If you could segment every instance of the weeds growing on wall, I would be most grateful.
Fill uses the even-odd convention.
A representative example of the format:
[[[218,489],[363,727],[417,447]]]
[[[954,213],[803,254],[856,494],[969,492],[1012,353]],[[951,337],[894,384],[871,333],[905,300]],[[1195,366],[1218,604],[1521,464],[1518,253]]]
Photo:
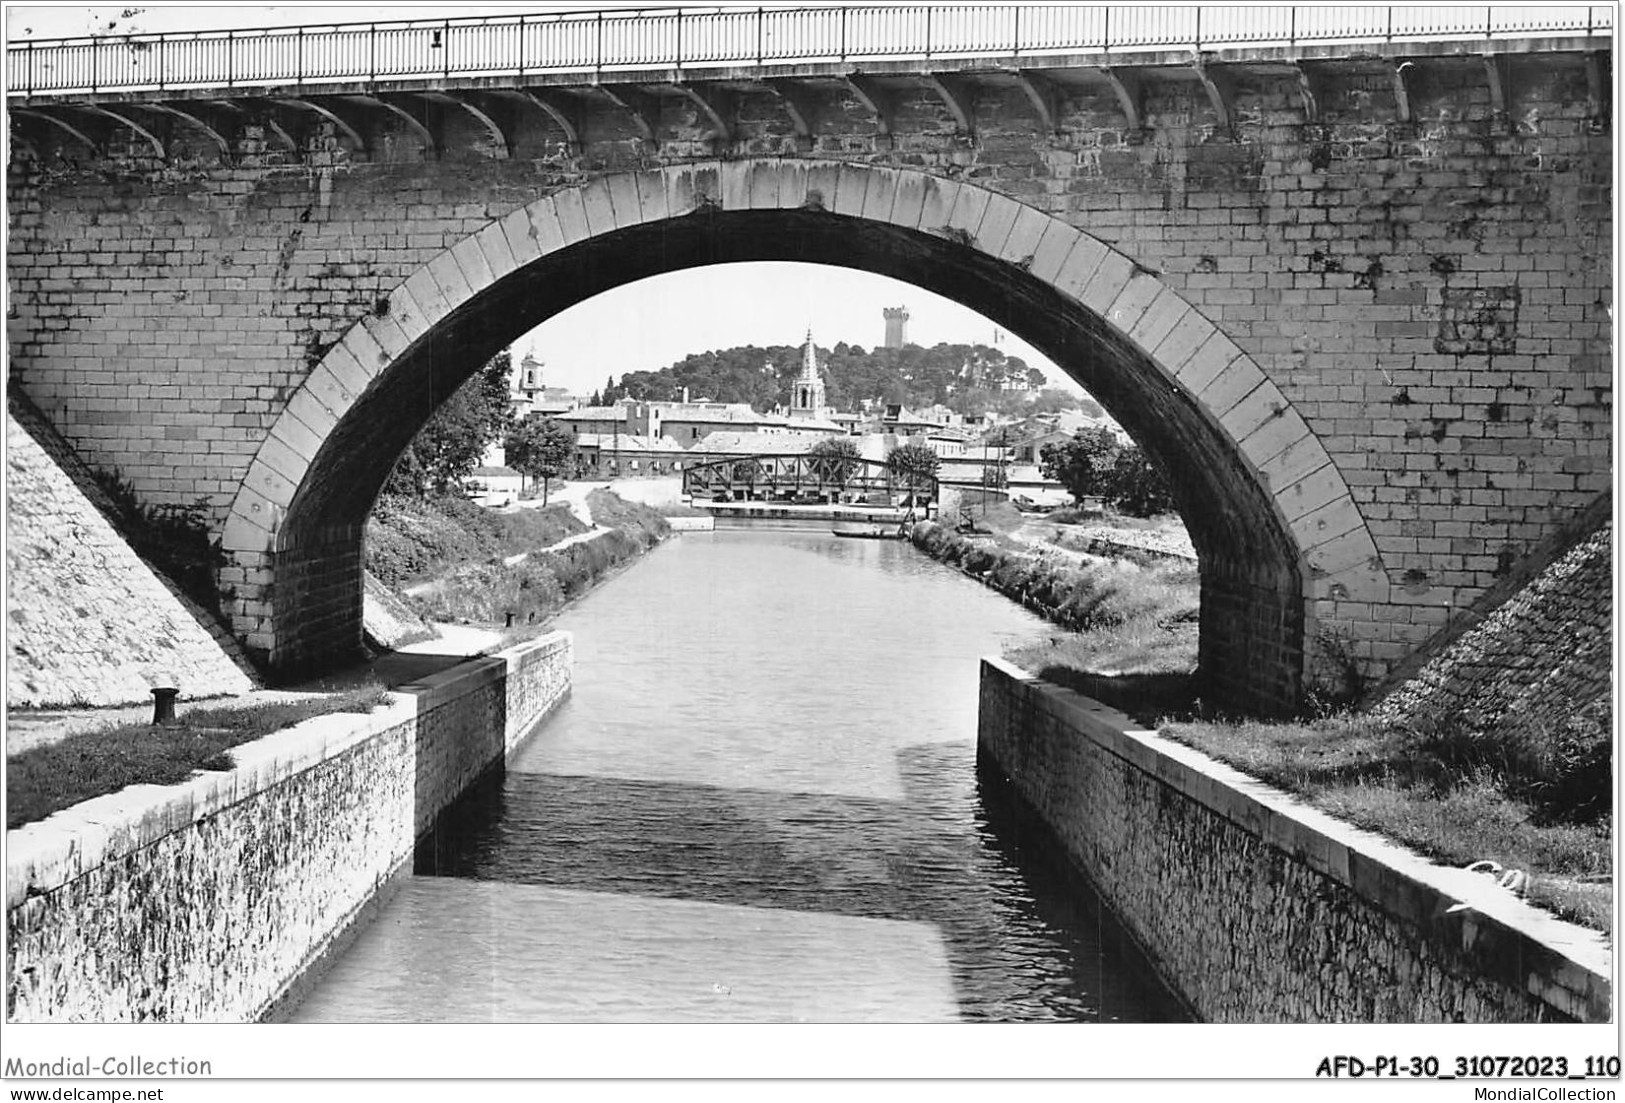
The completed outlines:
[[[1347,637],[1323,626],[1314,634],[1305,663],[1303,713],[1313,717],[1329,716],[1352,707],[1360,698],[1368,683]]]
[[[93,475],[116,509],[116,521],[134,550],[178,586],[187,597],[219,617],[223,601],[232,595],[219,591],[218,573],[227,561],[221,543],[212,537],[209,525],[209,505],[207,499],[199,499],[188,505],[165,504],[149,505],[142,502],[134,488],[118,471],[95,470]]]

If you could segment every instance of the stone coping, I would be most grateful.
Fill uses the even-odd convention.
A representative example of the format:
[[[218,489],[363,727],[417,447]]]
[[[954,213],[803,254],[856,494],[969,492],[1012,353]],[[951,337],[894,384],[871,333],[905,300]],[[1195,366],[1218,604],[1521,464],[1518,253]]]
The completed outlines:
[[[413,723],[421,715],[501,677],[532,652],[568,644],[567,634],[555,632],[523,643],[491,657],[477,657],[441,673],[391,690],[389,702],[367,714],[338,712],[316,717],[230,749],[235,765],[230,771],[200,771],[177,785],[135,785],[84,802],[6,833],[6,907],[9,912],[33,896],[47,894],[100,866],[119,859],[226,808],[256,796],[391,729]]]
[[[900,521],[906,517],[907,510],[896,507],[868,506],[857,504],[835,506],[827,505],[812,506],[756,501],[696,503],[695,508],[705,509],[715,517],[779,517],[804,519],[815,521],[855,520],[859,521],[888,520]]]
[[[1446,934],[1485,975],[1539,998],[1566,1016],[1585,1021],[1611,1021],[1613,954],[1605,936],[1543,912],[1495,885],[1492,878],[1435,863],[1375,833],[1352,826],[1234,768],[1144,728],[1124,714],[1075,691],[1048,683],[1000,658],[984,658],[984,666],[1027,687],[1029,702],[1106,750],[1267,843],[1341,883],[1374,906],[1435,935]]]
[[[702,517],[690,516],[672,516],[664,518],[672,532],[707,532],[715,530],[715,518],[711,516]]]

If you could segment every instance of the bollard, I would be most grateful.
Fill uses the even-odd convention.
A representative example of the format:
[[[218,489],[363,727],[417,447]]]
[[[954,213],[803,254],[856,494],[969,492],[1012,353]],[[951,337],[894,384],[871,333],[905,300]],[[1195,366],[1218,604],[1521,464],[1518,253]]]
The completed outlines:
[[[178,688],[170,687],[155,687],[151,690],[154,700],[154,713],[152,726],[176,726],[178,722],[175,715],[175,700],[179,692]]]

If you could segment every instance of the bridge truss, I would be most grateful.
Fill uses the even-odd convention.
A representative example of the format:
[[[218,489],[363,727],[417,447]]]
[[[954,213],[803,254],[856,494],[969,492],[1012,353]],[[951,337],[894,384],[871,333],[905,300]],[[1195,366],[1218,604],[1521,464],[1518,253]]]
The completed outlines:
[[[683,473],[683,495],[690,500],[721,502],[742,501],[796,505],[827,505],[850,504],[877,508],[914,509],[924,516],[931,515],[939,498],[939,481],[934,475],[893,473],[883,462],[852,458],[760,454],[725,459],[687,467]]]

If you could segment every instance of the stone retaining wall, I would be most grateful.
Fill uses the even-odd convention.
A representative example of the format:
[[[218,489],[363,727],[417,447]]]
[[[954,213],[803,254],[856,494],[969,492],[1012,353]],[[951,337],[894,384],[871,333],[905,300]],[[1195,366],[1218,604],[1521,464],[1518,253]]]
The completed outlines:
[[[1607,517],[1532,580],[1434,654],[1402,684],[1377,704],[1375,713],[1416,723],[1455,722],[1484,733],[1518,729],[1542,733],[1549,742],[1556,733],[1607,732],[1612,726],[1613,523]]]
[[[255,687],[246,662],[227,633],[133,550],[109,518],[114,507],[70,449],[29,404],[14,393],[8,396],[6,474],[7,652],[6,701],[11,708],[106,707],[149,701],[151,687],[162,682],[177,686],[186,700],[242,693]]]
[[[568,634],[556,633],[408,686],[371,715],[339,714],[320,717],[233,750],[233,770],[202,773],[180,786],[134,786],[8,833],[7,878],[8,945],[7,1018],[12,1021],[146,1021],[243,1022],[265,1017],[410,863],[415,845],[438,814],[519,741],[567,694],[573,652]]]
[[[709,532],[715,530],[715,518],[710,516],[701,517],[693,516],[669,516],[665,519],[673,532]]]
[[[1434,865],[1374,835],[1349,827],[1189,748],[1165,740],[1097,702],[1043,682],[999,659],[986,659],[982,667],[979,754],[1007,776],[1096,883],[1167,982],[1206,1020],[1232,1022],[1437,1022],[1609,1021],[1612,962],[1604,937],[1533,909],[1480,875]]]

